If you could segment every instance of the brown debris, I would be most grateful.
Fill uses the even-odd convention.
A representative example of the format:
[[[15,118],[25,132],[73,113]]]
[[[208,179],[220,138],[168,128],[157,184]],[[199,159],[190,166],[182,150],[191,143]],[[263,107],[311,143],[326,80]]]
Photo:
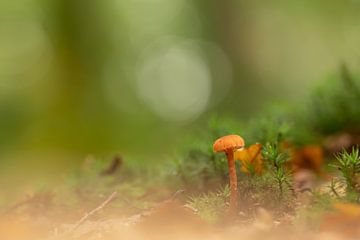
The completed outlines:
[[[101,171],[100,175],[105,176],[109,175],[113,175],[115,173],[122,167],[123,163],[123,159],[121,155],[115,155],[112,160],[109,166],[105,169]]]
[[[349,152],[351,151],[354,146],[359,146],[360,144],[360,134],[359,134],[355,132],[342,132],[330,136],[325,139],[324,144],[326,151],[327,155],[331,156],[343,150],[344,149]]]

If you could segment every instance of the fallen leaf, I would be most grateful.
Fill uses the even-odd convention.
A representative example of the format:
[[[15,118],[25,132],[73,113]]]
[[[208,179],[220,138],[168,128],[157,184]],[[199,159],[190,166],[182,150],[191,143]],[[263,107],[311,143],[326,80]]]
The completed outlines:
[[[291,162],[295,170],[304,169],[309,169],[315,171],[316,173],[320,173],[321,171],[322,166],[324,162],[324,154],[323,150],[320,146],[314,145],[307,145],[299,149],[294,149],[293,152]]]
[[[321,173],[321,169],[324,162],[324,151],[322,147],[317,145],[306,145],[302,147],[297,147],[289,141],[283,141],[280,145],[281,151],[287,151],[290,155],[291,158],[289,162],[289,167],[296,171],[307,169],[307,170],[311,170],[317,173]]]
[[[247,148],[240,150],[236,151],[234,154],[234,158],[235,160],[239,160],[242,162],[241,171],[248,174],[252,175],[254,174],[261,175],[263,171],[263,157],[261,153],[262,145],[258,143],[256,143]]]
[[[327,155],[331,156],[345,149],[346,151],[351,152],[353,147],[355,147],[360,144],[360,134],[358,131],[354,130],[349,130],[345,132],[341,132],[327,137],[324,142],[324,146],[326,150]]]

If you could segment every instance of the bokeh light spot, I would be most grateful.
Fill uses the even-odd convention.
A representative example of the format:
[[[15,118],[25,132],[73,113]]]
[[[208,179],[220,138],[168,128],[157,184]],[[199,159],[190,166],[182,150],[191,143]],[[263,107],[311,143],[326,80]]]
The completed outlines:
[[[183,122],[193,120],[206,110],[211,93],[211,75],[208,66],[201,56],[196,50],[196,44],[191,44],[182,42],[171,45],[159,46],[145,53],[138,66],[137,83],[137,90],[139,95],[153,112],[163,119],[168,121]]]

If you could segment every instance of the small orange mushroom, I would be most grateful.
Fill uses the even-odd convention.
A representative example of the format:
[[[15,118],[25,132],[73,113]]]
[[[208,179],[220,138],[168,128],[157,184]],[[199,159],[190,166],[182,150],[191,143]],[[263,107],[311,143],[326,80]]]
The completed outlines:
[[[214,153],[215,152],[225,152],[226,156],[227,156],[229,172],[230,188],[230,211],[232,212],[237,209],[237,199],[238,195],[237,190],[237,180],[235,164],[234,157],[234,151],[238,149],[243,148],[245,144],[243,138],[237,135],[227,135],[216,140],[213,146]]]

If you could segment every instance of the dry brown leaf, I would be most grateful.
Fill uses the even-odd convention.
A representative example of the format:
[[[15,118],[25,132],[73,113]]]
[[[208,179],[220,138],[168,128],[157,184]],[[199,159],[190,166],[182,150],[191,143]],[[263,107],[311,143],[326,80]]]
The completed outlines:
[[[286,151],[290,153],[291,158],[290,162],[291,168],[296,171],[300,170],[305,169],[311,170],[317,173],[321,173],[321,169],[323,164],[324,164],[324,151],[322,147],[318,145],[306,145],[300,148],[298,148],[290,142],[286,141],[285,141],[280,144],[280,148],[282,151]]]
[[[321,171],[322,166],[324,162],[324,154],[323,150],[320,146],[314,145],[308,145],[296,150],[295,150],[293,155],[292,158],[292,163],[295,169],[309,169],[313,170],[318,173],[322,172]]]

